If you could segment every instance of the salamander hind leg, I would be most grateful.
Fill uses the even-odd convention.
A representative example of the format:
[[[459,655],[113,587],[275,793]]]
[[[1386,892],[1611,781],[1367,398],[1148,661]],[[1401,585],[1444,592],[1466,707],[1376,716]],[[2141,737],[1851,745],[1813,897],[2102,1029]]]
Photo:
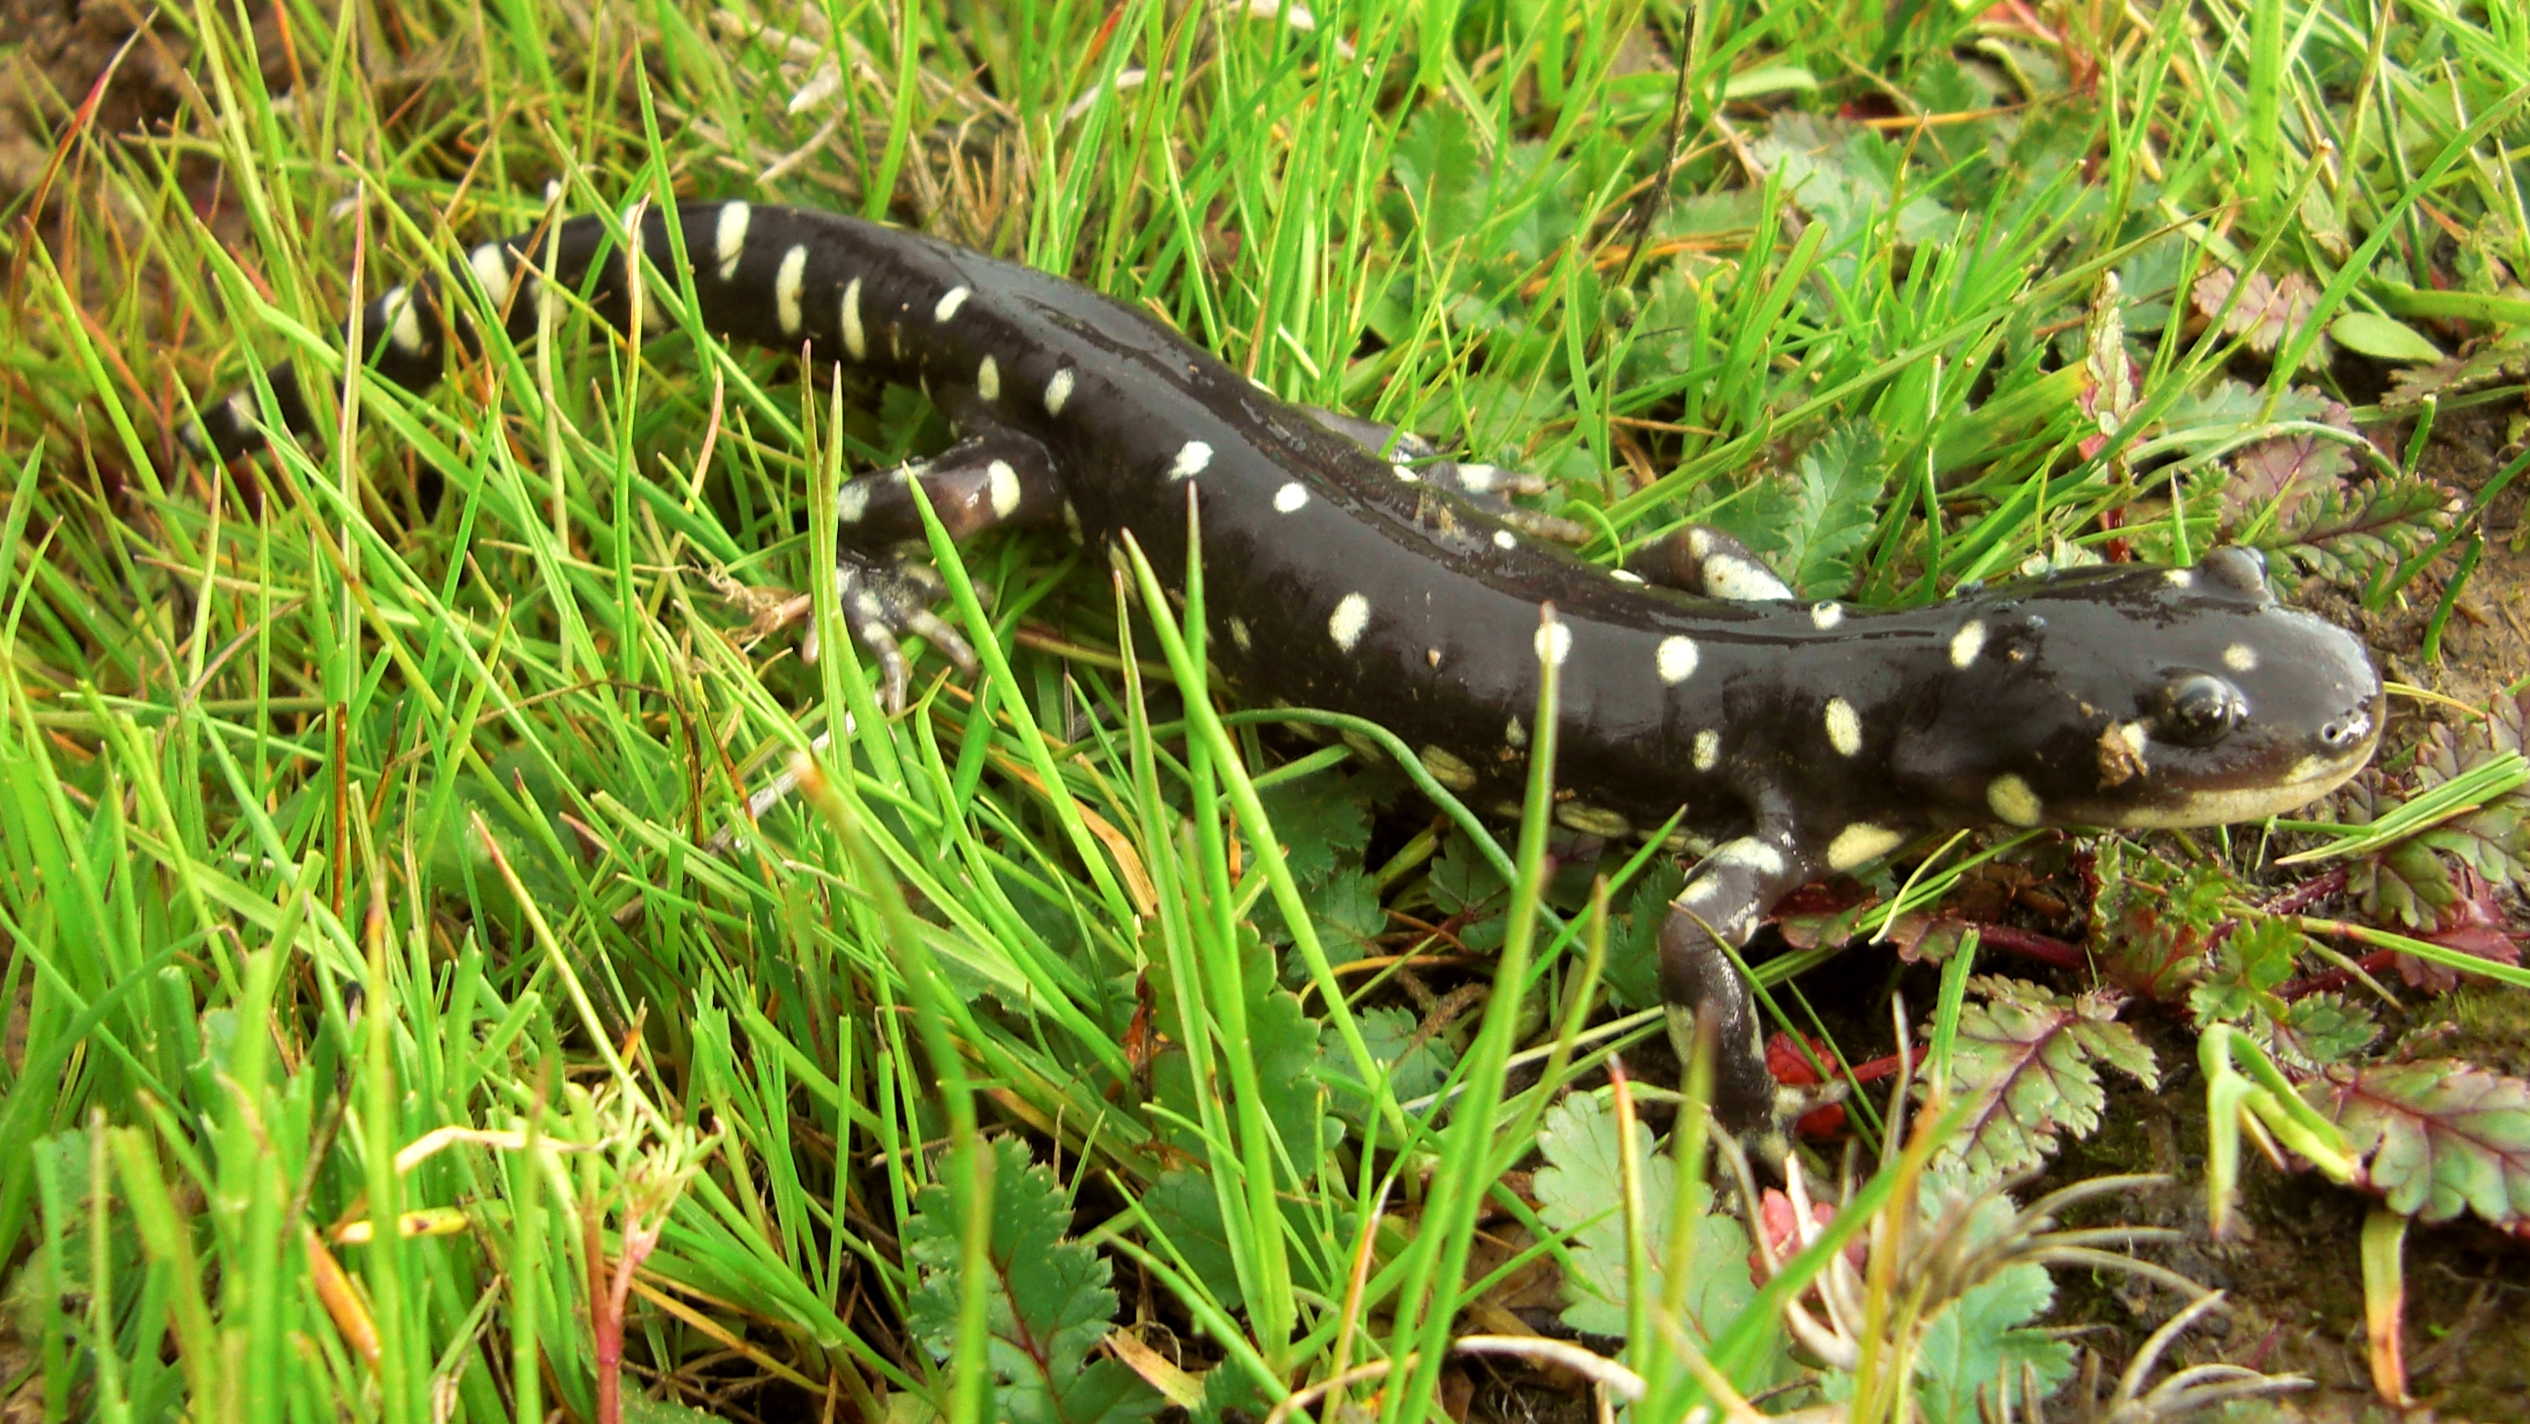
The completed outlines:
[[[1595,531],[1580,522],[1520,507],[1510,502],[1513,495],[1542,495],[1551,487],[1543,477],[1482,463],[1458,461],[1444,457],[1440,446],[1428,438],[1390,425],[1315,406],[1302,407],[1315,421],[1392,463],[1400,477],[1451,492],[1502,523],[1537,538],[1573,546],[1586,544]]]
[[[1660,936],[1660,975],[1672,1039],[1683,1061],[1691,1051],[1698,1017],[1711,1019],[1717,1052],[1712,1109],[1720,1125],[1767,1162],[1779,1164],[1790,1148],[1790,1122],[1814,1103],[1778,1086],[1765,1065],[1765,1025],[1750,987],[1723,946],[1742,947],[1775,901],[1810,878],[1816,868],[1786,832],[1763,830],[1726,843],[1696,867],[1672,903]]]
[[[1691,525],[1637,550],[1626,562],[1627,571],[1651,584],[1702,596],[1735,601],[1788,601],[1795,598],[1794,591],[1739,540],[1707,525]]]

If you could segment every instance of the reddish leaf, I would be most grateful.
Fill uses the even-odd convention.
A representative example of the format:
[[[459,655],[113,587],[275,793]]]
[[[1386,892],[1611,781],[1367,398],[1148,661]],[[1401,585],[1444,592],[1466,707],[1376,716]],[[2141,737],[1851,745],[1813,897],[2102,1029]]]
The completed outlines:
[[[2304,1087],[2303,1096],[2347,1133],[2363,1170],[2364,1184],[2381,1194],[2390,1210],[2432,1223],[2450,1220],[2466,1210],[2497,1227],[2530,1239],[2530,1084],[2451,1059],[2334,1070]]]
[[[2226,331],[2245,337],[2250,348],[2262,354],[2272,354],[2295,329],[2307,323],[2316,308],[2319,291],[2297,271],[2278,281],[2254,271],[2244,280],[2226,268],[2216,267],[2197,277],[2192,296],[2196,309],[2208,319],[2220,318]],[[2312,353],[2315,365],[2318,347]]]
[[[1989,1001],[1963,1009],[1951,1067],[1951,1092],[1976,1104],[1958,1144],[1946,1150],[1975,1174],[2001,1176],[2038,1163],[2056,1147],[2061,1131],[2084,1137],[2098,1125],[2105,1098],[2097,1066],[2104,1063],[2154,1088],[2159,1081],[2153,1054],[2128,1027],[2113,1021],[2125,996],[2108,990],[2068,997],[2008,978],[1978,975],[1969,986]]]
[[[2226,483],[2222,492],[2225,524],[2233,524],[2272,503],[2278,523],[2288,525],[2304,514],[2318,497],[2343,494],[2343,477],[2356,467],[2355,453],[2348,443],[2305,431],[2297,431],[2250,444],[2232,457],[2233,480]],[[2350,432],[2354,430],[2346,406],[2330,400],[2321,407],[2320,422]]]

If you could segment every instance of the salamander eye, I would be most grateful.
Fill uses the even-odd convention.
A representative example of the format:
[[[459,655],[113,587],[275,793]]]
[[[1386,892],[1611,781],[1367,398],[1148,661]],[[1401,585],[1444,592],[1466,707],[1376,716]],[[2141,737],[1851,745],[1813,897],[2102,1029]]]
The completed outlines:
[[[2160,714],[2153,732],[2161,739],[2181,746],[2204,747],[2214,745],[2235,728],[2246,714],[2245,700],[2236,688],[2219,677],[2198,672],[2178,678],[2163,689]]]

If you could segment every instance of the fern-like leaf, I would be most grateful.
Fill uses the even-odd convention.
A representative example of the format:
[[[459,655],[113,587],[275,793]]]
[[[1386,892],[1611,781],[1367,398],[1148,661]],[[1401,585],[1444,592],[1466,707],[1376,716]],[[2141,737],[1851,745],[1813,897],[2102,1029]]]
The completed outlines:
[[[995,1402],[992,1417],[1018,1424],[1130,1424],[1158,1411],[1161,1397],[1123,1365],[1111,1359],[1090,1360],[1090,1353],[1110,1328],[1118,1303],[1106,1260],[1066,1235],[1071,1218],[1070,1206],[1048,1170],[1034,1164],[1021,1142],[995,1141],[987,1320]],[[905,1236],[905,1251],[921,1282],[908,1304],[909,1323],[918,1339],[940,1361],[951,1357],[958,1331],[960,1237],[966,1188],[934,1184],[921,1190]]]
[[[2450,524],[2457,510],[2451,493],[2430,481],[2396,476],[2321,491],[2253,543],[2281,556],[2271,564],[2276,579],[2291,594],[2305,577],[2360,590],[2424,550]]]

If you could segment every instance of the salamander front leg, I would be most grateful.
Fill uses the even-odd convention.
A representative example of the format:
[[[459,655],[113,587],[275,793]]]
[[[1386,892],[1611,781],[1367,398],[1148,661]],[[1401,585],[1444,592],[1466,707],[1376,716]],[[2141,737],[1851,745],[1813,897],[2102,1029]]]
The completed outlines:
[[[1712,1107],[1718,1122],[1762,1159],[1778,1166],[1790,1149],[1792,1120],[1815,1103],[1778,1086],[1765,1065],[1765,1026],[1750,987],[1722,946],[1742,947],[1767,911],[1785,894],[1809,880],[1816,868],[1786,830],[1771,827],[1726,843],[1696,866],[1671,906],[1660,937],[1661,981],[1673,1043],[1683,1061],[1691,1051],[1697,1016],[1710,1017],[1718,1052]]]
[[[926,638],[968,674],[977,667],[971,646],[930,607],[946,595],[946,585],[919,544],[924,530],[911,490],[917,483],[946,531],[956,540],[1004,523],[1043,523],[1059,517],[1065,503],[1050,453],[1036,440],[971,413],[952,409],[973,433],[935,458],[854,478],[837,491],[838,561],[835,577],[839,607],[852,636],[879,664],[885,701],[891,713],[902,710],[910,672],[899,643],[906,635]],[[820,654],[813,627],[802,657],[812,663]]]

